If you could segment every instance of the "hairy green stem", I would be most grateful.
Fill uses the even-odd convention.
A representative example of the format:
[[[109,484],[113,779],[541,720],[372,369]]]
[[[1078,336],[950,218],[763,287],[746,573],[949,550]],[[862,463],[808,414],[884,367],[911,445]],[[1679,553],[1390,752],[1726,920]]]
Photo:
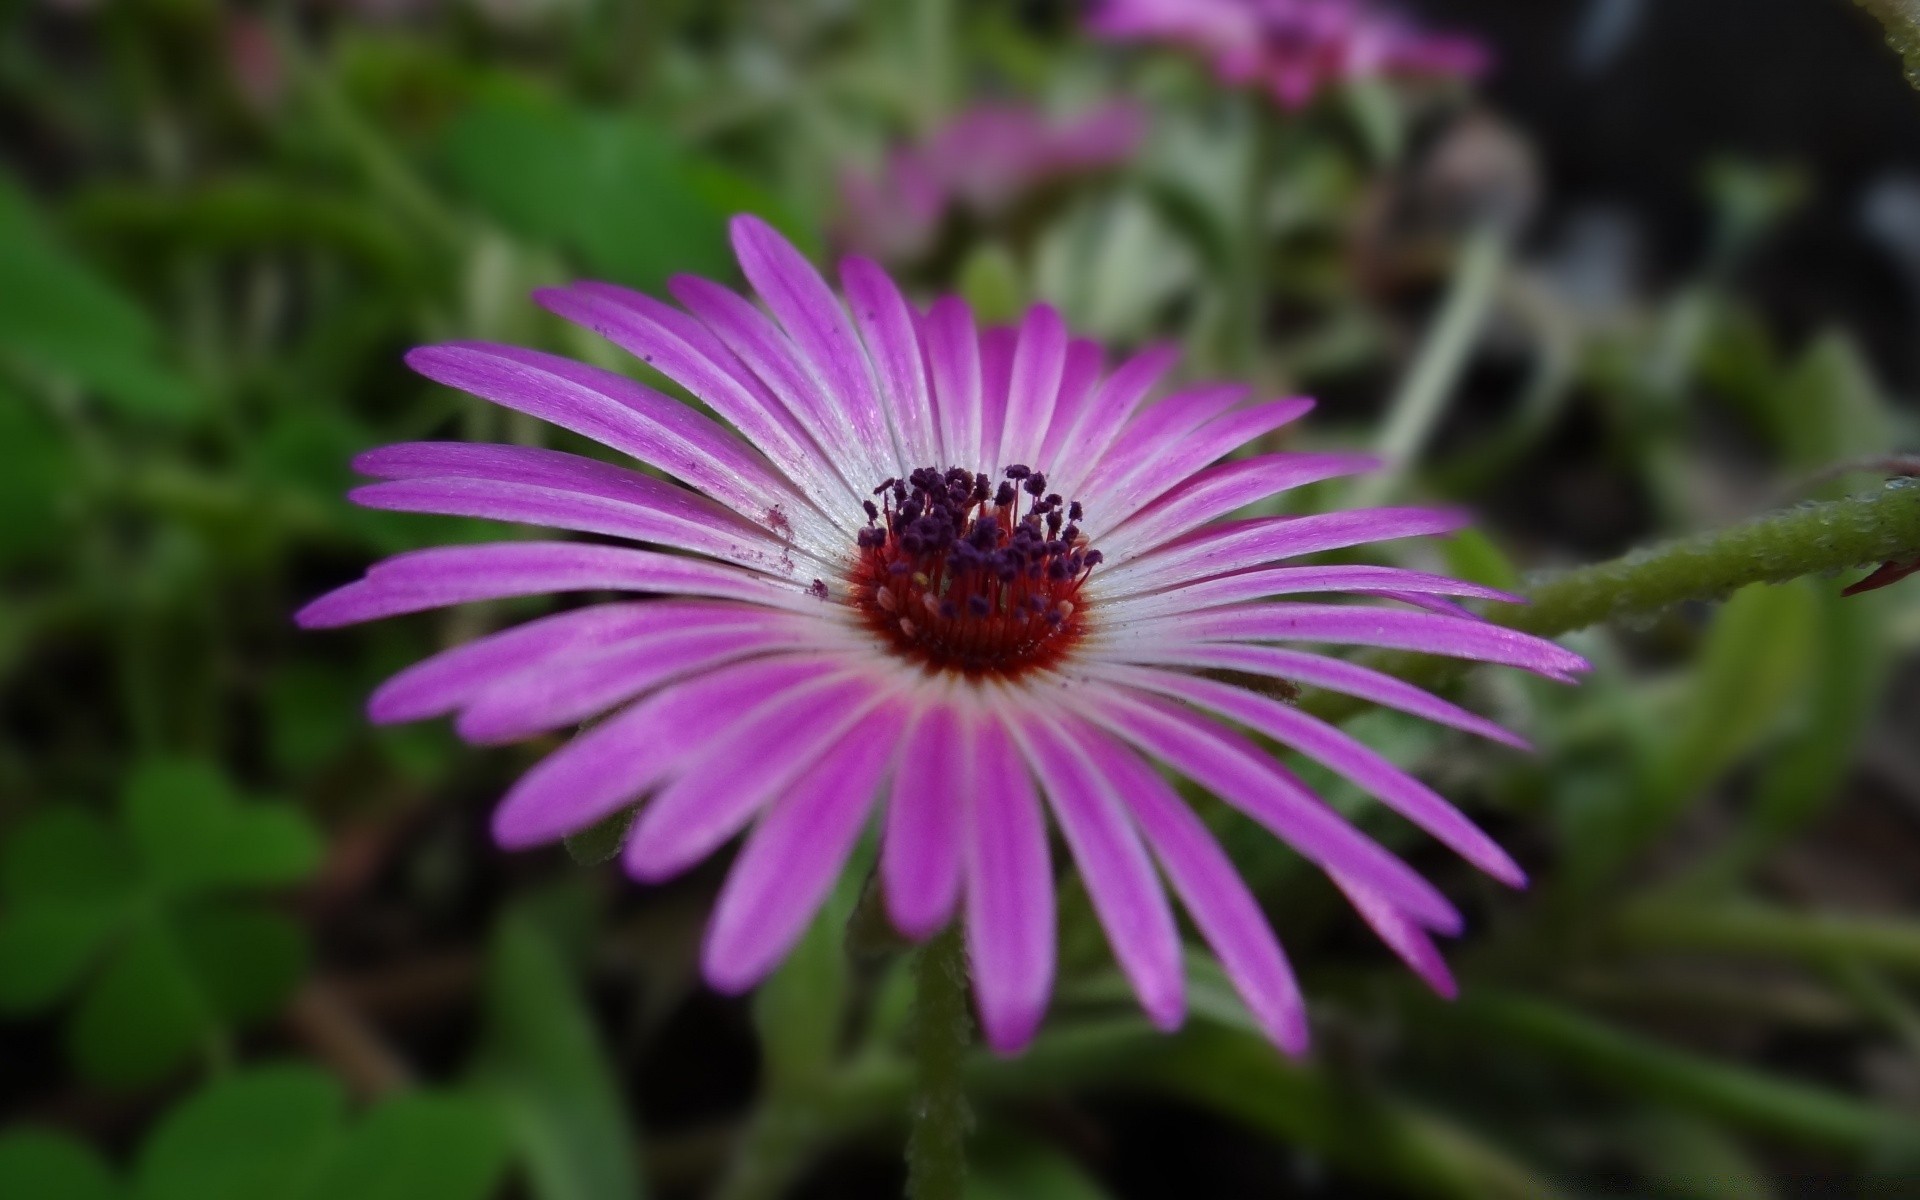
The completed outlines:
[[[1528,605],[1503,606],[1488,615],[1497,624],[1543,636],[1556,636],[1611,619],[1654,614],[1687,601],[1721,599],[1742,587],[1920,558],[1920,484],[1898,479],[1877,490],[1840,500],[1803,505],[1723,530],[1661,543],[1607,562],[1570,570],[1546,579],[1527,590]],[[1367,656],[1370,665],[1427,685],[1443,682],[1461,669],[1457,663],[1416,654],[1397,652]],[[1302,705],[1322,719],[1342,720],[1366,708],[1365,703],[1320,693]]]
[[[967,1004],[965,951],[957,925],[941,933],[920,951],[915,965],[916,1004],[913,1037],[917,1076],[907,1148],[908,1176],[907,1194],[910,1200],[961,1200],[966,1174],[965,1140],[970,1121],[964,1086],[964,1073],[970,1030],[970,1017]]]

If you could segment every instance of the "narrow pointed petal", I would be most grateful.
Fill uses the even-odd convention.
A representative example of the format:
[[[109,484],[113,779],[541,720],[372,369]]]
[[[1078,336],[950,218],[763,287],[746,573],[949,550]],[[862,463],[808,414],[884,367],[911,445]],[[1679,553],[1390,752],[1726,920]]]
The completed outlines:
[[[775,509],[795,510],[806,503],[762,454],[691,408],[619,375],[552,355],[484,343],[453,343],[416,349],[406,356],[407,365],[425,377],[580,434],[657,468],[746,514],[763,514]],[[821,516],[794,519],[812,538],[822,536]]]
[[[782,796],[775,800],[751,832],[722,889],[709,924],[702,955],[704,976],[716,989],[739,994],[761,982],[787,954],[807,928],[839,876],[871,810],[878,788],[893,758],[901,723],[897,709],[884,706],[867,725],[846,735]]]
[[[1056,403],[1053,407],[1041,448],[1034,457],[1034,465],[1051,474],[1058,474],[1058,466],[1069,453],[1068,438],[1095,396],[1105,367],[1105,355],[1100,345],[1089,339],[1071,339],[1069,343]],[[1083,453],[1083,447],[1071,448],[1071,456],[1078,459]]]
[[[1450,1000],[1457,996],[1457,986],[1443,957],[1427,931],[1371,888],[1351,878],[1337,876],[1333,879],[1355,908],[1387,946],[1439,995]]]
[[[846,527],[841,503],[853,496],[852,486],[824,460],[807,429],[718,336],[702,325],[697,335],[687,334],[644,304],[623,299],[604,285],[580,285],[570,288],[540,290],[535,298],[552,312],[593,330],[682,386],[742,432],[791,483],[790,488],[820,501],[823,517]]]
[[[991,471],[1005,464],[984,464],[982,448],[982,384],[978,352],[979,338],[970,309],[958,298],[946,297],[933,304],[924,322],[924,344],[939,422],[943,460],[976,471]]]
[[[916,941],[930,937],[947,923],[959,898],[962,874],[963,807],[974,790],[973,777],[979,759],[973,748],[973,732],[958,709],[941,703],[926,710],[907,733],[888,805],[879,869],[889,918],[900,933]]]
[[[1148,765],[1123,746],[1090,729],[1074,735],[1093,750],[1093,759],[1129,808],[1179,896],[1247,1006],[1269,1038],[1289,1054],[1304,1054],[1309,1040],[1304,999],[1278,940],[1234,865],[1198,817]]]
[[[1146,502],[1180,484],[1197,471],[1249,443],[1300,418],[1314,407],[1311,400],[1300,398],[1261,402],[1231,411],[1208,422],[1192,434],[1173,441],[1124,476],[1111,476],[1083,489],[1085,500],[1101,511],[1133,512]]]
[[[863,337],[877,377],[883,407],[893,423],[895,437],[908,464],[930,465],[940,458],[937,428],[913,310],[888,275],[870,260],[854,257],[842,263],[842,278],[854,320]]]
[[[1083,491],[1100,495],[1141,469],[1155,456],[1164,453],[1167,447],[1240,403],[1251,391],[1245,384],[1215,384],[1183,389],[1142,407],[1116,437],[1112,446],[1101,456],[1098,466],[1089,473]]]
[[[382,724],[419,720],[451,713],[497,681],[573,651],[624,640],[662,627],[664,623],[687,617],[704,606],[656,601],[597,605],[543,617],[445,650],[396,674],[375,691],[368,704],[369,719]]]
[[[1082,748],[1085,739],[1064,737],[1050,721],[1023,722],[1016,733],[1061,828],[1115,956],[1150,1018],[1163,1030],[1177,1029],[1186,1014],[1179,938],[1170,905],[1140,837],[1105,777],[1095,771]]]
[[[975,748],[978,769],[976,790],[968,797],[965,811],[966,933],[979,1013],[988,1046],[997,1054],[1012,1055],[1025,1047],[1037,1030],[1052,989],[1055,949],[1055,901],[1046,834],[1038,798],[1007,732],[994,719],[983,722]]]
[[[979,354],[981,382],[981,468],[993,474],[993,468],[1016,460],[1007,458],[1001,450],[1001,441],[1008,415],[1009,396],[1018,336],[1016,329],[1006,327],[991,327],[980,331]]]
[[[488,600],[571,591],[604,590],[673,593],[748,601],[802,611],[818,611],[820,603],[807,590],[726,565],[638,549],[563,542],[514,542],[429,548],[398,555],[374,566],[365,578],[320,597],[295,614],[303,628],[329,628],[378,618]]]
[[[1107,625],[1173,614],[1184,614],[1276,596],[1312,593],[1377,594],[1384,589],[1489,600],[1505,603],[1525,603],[1525,597],[1439,575],[1394,567],[1359,564],[1349,565],[1268,567],[1186,583],[1176,583],[1163,590],[1116,598],[1107,605]]]
[[[792,687],[752,716],[732,721],[704,737],[700,755],[682,761],[674,778],[642,811],[625,846],[624,863],[630,875],[645,882],[664,880],[689,868],[738,832],[768,802],[808,769],[885,698],[870,679],[842,674],[823,673]]]
[[[1449,802],[1357,740],[1295,708],[1238,687],[1181,673],[1149,668],[1101,666],[1098,673],[1116,682],[1152,691],[1193,703],[1275,739],[1363,788],[1485,872],[1515,888],[1526,885],[1525,873],[1496,842]]]
[[[1497,724],[1390,675],[1345,660],[1270,646],[1209,643],[1180,648],[1146,648],[1121,654],[1131,661],[1155,665],[1243,672],[1343,693],[1466,731],[1523,751],[1530,749],[1528,742]]]
[[[1453,533],[1467,522],[1458,512],[1426,509],[1373,509],[1333,512],[1297,517],[1256,518],[1215,524],[1107,570],[1100,586],[1101,596],[1123,596],[1164,587],[1176,581],[1188,581],[1262,566],[1275,560],[1401,538]]]
[[[1177,645],[1219,641],[1299,641],[1399,649],[1517,667],[1557,679],[1590,669],[1585,659],[1546,640],[1477,620],[1369,606],[1272,603],[1233,607],[1143,621],[1123,633],[1136,645]]]
[[[1440,892],[1399,859],[1346,822],[1290,772],[1242,736],[1156,698],[1106,687],[1084,689],[1087,718],[1136,744],[1248,815],[1324,870],[1366,880],[1394,902],[1438,929],[1459,928],[1460,914]]]
[[[1368,455],[1286,453],[1228,462],[1202,471],[1166,493],[1145,502],[1132,511],[1104,510],[1085,529],[1109,556],[1119,561],[1185,534],[1248,505],[1296,487],[1374,469],[1380,460]]]
[[[462,737],[476,744],[502,744],[584,721],[672,680],[741,659],[792,649],[800,642],[793,623],[773,613],[751,614],[730,625],[689,626],[569,654],[502,680],[478,694],[461,713],[455,727]]]
[[[1096,390],[1077,420],[1059,436],[1058,444],[1073,451],[1054,471],[1054,484],[1063,496],[1079,497],[1087,474],[1102,460],[1120,430],[1177,361],[1180,353],[1175,346],[1164,344],[1149,347],[1121,364]]]
[[[854,440],[876,467],[885,468],[879,474],[903,475],[916,464],[905,464],[898,458],[865,351],[839,299],[811,263],[761,218],[742,214],[731,222],[732,242],[746,277],[791,338],[795,357],[833,407],[840,422],[850,428]]]
[[[1020,327],[1007,390],[1006,418],[995,464],[1024,463],[1044,471],[1046,466],[1038,460],[1048,420],[1058,399],[1067,358],[1068,334],[1065,324],[1056,309],[1042,303],[1029,309]]]
[[[512,787],[493,815],[493,834],[501,845],[511,848],[542,844],[580,830],[632,803],[687,758],[700,754],[713,738],[832,666],[834,660],[816,655],[797,655],[738,663],[645,699],[590,729],[538,763]]]

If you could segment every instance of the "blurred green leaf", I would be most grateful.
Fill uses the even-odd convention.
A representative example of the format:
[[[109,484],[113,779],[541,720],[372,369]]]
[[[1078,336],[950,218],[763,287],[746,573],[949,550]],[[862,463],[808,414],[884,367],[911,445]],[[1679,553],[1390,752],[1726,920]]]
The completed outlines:
[[[1884,452],[1895,441],[1888,411],[1879,383],[1856,342],[1844,332],[1830,331],[1814,341],[1768,394],[1775,441],[1792,470],[1808,473],[1836,462]]]
[[[76,805],[54,804],[39,808],[10,830],[0,848],[0,895],[12,904],[41,899],[94,901],[130,895],[132,859],[118,831],[108,821]]]
[[[43,557],[62,547],[68,531],[65,510],[79,480],[79,460],[64,437],[43,415],[17,395],[0,388],[0,568]]]
[[[965,1193],[967,1200],[1108,1200],[1109,1193],[1070,1157],[1045,1144],[1025,1137],[1005,1135],[978,1138],[970,1151],[971,1165]]]
[[[298,923],[281,914],[256,908],[219,907],[198,909],[181,915],[174,922],[179,945],[211,1012],[225,1022],[246,1023],[277,1014],[305,973],[308,955],[305,931]]]
[[[0,280],[0,352],[86,385],[131,413],[175,417],[195,412],[203,404],[190,383],[161,361],[162,335],[143,309],[58,244],[48,233],[30,201],[10,180],[0,175]]]
[[[978,320],[984,324],[1009,324],[1018,320],[1026,307],[1025,290],[1017,265],[1005,247],[996,241],[979,245],[967,258],[960,269],[959,293],[973,309]]]
[[[597,1200],[601,1197],[636,1197],[642,1194],[631,1127],[604,1050],[597,1042],[592,1020],[577,994],[558,953],[528,918],[513,913],[502,920],[495,934],[485,984],[486,1003],[482,1044],[475,1065],[475,1083],[499,1103],[506,1127],[525,1158],[533,1190],[540,1200]]]
[[[225,778],[210,763],[188,760],[155,760],[138,767],[128,782],[122,807],[131,838],[142,854],[155,884],[166,891],[185,893],[221,887],[267,887],[298,882],[317,868],[322,848],[317,834],[299,811],[269,804],[242,804]]]
[[[0,1192],[26,1200],[117,1200],[125,1194],[108,1166],[91,1147],[63,1132],[24,1126],[0,1132]]]
[[[260,1068],[217,1082],[187,1099],[165,1116],[141,1151],[136,1170],[138,1200],[290,1200],[308,1195],[308,1186],[336,1146],[345,1111],[345,1096],[339,1084],[314,1067],[287,1065]]]
[[[14,905],[0,915],[0,1013],[23,1014],[40,1010],[69,994],[96,960],[106,941],[126,916],[121,905],[79,901],[37,900]]]
[[[725,278],[732,273],[726,220],[737,211],[752,211],[792,230],[758,187],[686,152],[661,129],[637,117],[590,114],[500,90],[478,101],[451,124],[441,145],[441,158],[459,190],[502,226],[523,236],[563,247],[612,280],[649,292],[660,291],[673,273],[686,272]]]
[[[1742,590],[1717,611],[1701,652],[1690,695],[1682,710],[1682,719],[1661,768],[1661,791],[1675,803],[1690,799],[1769,735],[1806,681],[1812,666],[1818,612],[1811,588],[1799,582],[1777,586],[1752,586]]]
[[[1268,1135],[1326,1159],[1358,1177],[1393,1184],[1417,1194],[1475,1200],[1539,1200],[1559,1194],[1558,1188],[1500,1150],[1435,1117],[1419,1113],[1355,1082],[1344,1081],[1308,1065],[1287,1060],[1260,1036],[1200,1025],[1136,1067],[1133,1073],[1187,1100],[1229,1115]]]
[[[484,1200],[495,1193],[508,1161],[509,1145],[494,1107],[478,1098],[452,1094],[399,1095],[374,1108],[351,1132],[313,1184],[298,1193],[307,1200]]]
[[[191,968],[167,930],[151,923],[136,927],[97,978],[89,983],[68,1028],[68,1039],[76,1069],[90,1081],[114,1088],[140,1087],[162,1080],[214,1034],[214,1019]]]

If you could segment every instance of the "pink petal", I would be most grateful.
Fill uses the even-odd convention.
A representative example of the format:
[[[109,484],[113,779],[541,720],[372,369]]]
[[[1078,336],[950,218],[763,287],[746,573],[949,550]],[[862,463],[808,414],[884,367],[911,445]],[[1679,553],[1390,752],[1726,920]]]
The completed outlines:
[[[1068,333],[1060,314],[1052,307],[1041,303],[1029,309],[1021,325],[1011,367],[1011,378],[1007,391],[1007,414],[995,466],[1019,463],[1045,469],[1038,461],[1042,442],[1057,403],[1066,365]]]
[[[1451,1000],[1457,996],[1457,987],[1441,954],[1426,930],[1370,888],[1354,879],[1335,875],[1333,879],[1356,909],[1387,945],[1438,994]]]
[[[703,953],[703,974],[716,989],[739,994],[759,983],[787,954],[812,920],[842,870],[871,808],[877,791],[895,753],[902,720],[896,708],[884,705],[861,727],[844,736],[809,772],[772,804],[750,834],[721,891],[707,931]]]
[[[669,283],[677,299],[709,328],[761,381],[822,451],[857,502],[873,484],[888,473],[883,466],[891,457],[891,446],[878,458],[856,440],[852,425],[807,366],[801,362],[791,339],[751,301],[713,282],[690,276],[678,276]]]
[[[1325,870],[1367,880],[1397,904],[1439,929],[1459,928],[1460,916],[1448,900],[1402,861],[1355,829],[1310,791],[1303,782],[1245,738],[1206,719],[1145,695],[1103,687],[1085,689],[1085,716],[1145,750],[1259,822],[1302,855]]]
[[[348,496],[356,504],[375,509],[499,520],[623,538],[711,556],[775,576],[804,582],[833,571],[824,562],[745,523],[728,510],[690,490],[637,475],[628,480],[563,484],[548,484],[480,477],[395,480],[356,488]]]
[[[393,723],[424,719],[452,712],[490,685],[513,674],[573,650],[611,643],[671,624],[709,606],[664,601],[597,605],[555,614],[503,630],[443,651],[396,674],[376,690],[368,703],[369,718],[377,723]]]
[[[1413,508],[1340,511],[1296,517],[1256,518],[1208,526],[1184,538],[1107,568],[1099,578],[1101,597],[1128,595],[1207,577],[1262,566],[1275,560],[1401,538],[1454,532],[1467,522],[1462,513]]]
[[[1239,671],[1336,691],[1419,716],[1523,750],[1531,748],[1525,740],[1494,723],[1390,675],[1345,660],[1263,645],[1202,644],[1178,648],[1145,648],[1120,653],[1130,661],[1194,668]]]
[[[856,325],[861,331],[878,380],[884,409],[893,422],[897,439],[910,466],[932,465],[940,458],[937,428],[913,311],[889,276],[877,265],[863,258],[850,258],[841,265],[842,281]]]
[[[1059,398],[1050,417],[1041,448],[1030,465],[1052,476],[1057,474],[1056,464],[1069,454],[1079,457],[1080,448],[1067,449],[1067,439],[1097,393],[1096,389],[1105,366],[1105,354],[1099,343],[1089,339],[1076,338],[1069,341],[1058,392]]]
[[[1278,493],[1320,481],[1370,470],[1378,465],[1378,458],[1362,455],[1283,453],[1227,462],[1200,472],[1166,493],[1149,499],[1130,511],[1120,506],[1093,512],[1084,527],[1110,557],[1119,560],[1179,537],[1210,521]]]
[[[705,732],[698,756],[685,759],[676,768],[676,776],[642,811],[626,844],[624,860],[627,871],[636,879],[652,883],[680,873],[709,854],[740,830],[764,805],[810,767],[885,697],[868,678],[815,670],[813,677],[788,687],[775,701]]]
[[[1376,594],[1388,588],[1403,593],[1427,593],[1493,600],[1508,603],[1526,603],[1524,597],[1440,575],[1379,565],[1273,566],[1184,584],[1176,583],[1162,591],[1119,598],[1103,607],[1103,625],[1113,625],[1165,614],[1183,614],[1280,595],[1322,592]]]
[[[519,779],[493,814],[493,833],[502,847],[517,848],[548,842],[586,827],[628,805],[687,758],[701,754],[715,736],[783,698],[789,690],[818,677],[837,660],[814,654],[748,661],[717,670],[699,679],[661,691],[590,729],[541,761]]]
[[[977,763],[976,788],[965,804],[966,935],[979,1014],[989,1047],[996,1053],[1010,1056],[1026,1046],[1036,1032],[1051,993],[1055,951],[1054,891],[1044,820],[1030,781],[1005,729],[994,719],[982,722],[974,749]]]
[[[981,378],[981,438],[983,470],[993,474],[995,467],[1013,461],[1004,457],[999,448],[1006,420],[1010,386],[1018,335],[1015,329],[1001,326],[983,329],[980,334],[979,354]]]
[[[593,439],[682,480],[742,512],[759,516],[779,507],[794,511],[807,504],[758,452],[685,404],[671,399],[618,375],[559,357],[516,348],[478,343],[456,343],[419,348],[406,355],[408,365],[424,376]],[[793,524],[819,537],[819,517],[792,516]]]
[[[303,628],[328,628],[384,617],[480,601],[559,592],[602,590],[674,593],[748,601],[816,613],[823,602],[804,589],[726,565],[646,550],[578,543],[531,541],[438,547],[398,555],[372,567],[366,577],[314,600],[295,615]]]
[[[716,626],[693,625],[566,654],[499,681],[477,695],[462,712],[455,726],[462,737],[478,744],[506,743],[586,720],[673,679],[747,657],[795,648],[798,639],[792,620],[781,621],[777,614],[747,611],[743,620]]]
[[[979,758],[973,747],[974,733],[957,709],[941,703],[926,710],[907,734],[889,801],[881,853],[880,871],[888,914],[896,929],[913,940],[925,940],[948,921],[960,893],[962,814],[965,799],[974,789],[971,777]]]
[[[924,346],[940,429],[942,461],[972,470],[993,472],[1005,464],[984,463],[982,447],[982,392],[978,335],[970,308],[958,298],[946,297],[936,302],[927,314],[923,328]]]
[[[1093,770],[1079,740],[1064,738],[1050,721],[1024,721],[1015,732],[1056,816],[1117,960],[1152,1021],[1165,1031],[1179,1027],[1186,1011],[1179,939],[1171,908],[1141,839],[1105,777]]]
[[[1525,873],[1497,843],[1448,801],[1349,735],[1292,707],[1238,687],[1182,673],[1150,668],[1101,666],[1098,673],[1121,684],[1154,691],[1193,703],[1262,733],[1303,754],[1364,789],[1451,848],[1481,870],[1514,887],[1525,886]]]
[[[1171,443],[1123,477],[1115,477],[1084,489],[1084,499],[1092,511],[1134,512],[1146,502],[1183,482],[1202,468],[1250,442],[1300,418],[1313,407],[1313,401],[1302,398],[1261,402],[1218,416],[1198,430]]]
[[[1141,621],[1126,634],[1131,644],[1167,646],[1217,641],[1298,641],[1370,646],[1413,651],[1517,667],[1559,679],[1589,668],[1585,660],[1547,640],[1477,620],[1378,607],[1274,603],[1226,608]]]
[[[893,447],[890,431],[864,350],[839,299],[811,263],[759,217],[740,214],[731,223],[732,242],[745,275],[791,338],[794,354],[827,401],[840,425],[849,429],[855,442],[882,471],[872,482],[886,475],[905,475],[915,464],[903,464]]]
[[[806,429],[734,354],[702,325],[698,335],[685,334],[678,324],[670,326],[649,298],[617,292],[608,285],[579,285],[563,289],[541,289],[534,296],[544,307],[601,335],[679,384],[745,434],[805,496],[822,504],[824,517],[846,527],[851,521],[839,510],[855,499],[853,485],[840,477],[822,457]]]
[[[1061,432],[1057,440],[1050,431],[1049,440],[1060,447],[1050,473],[1056,490],[1064,496],[1079,498],[1083,482],[1104,457],[1119,431],[1176,361],[1180,352],[1174,346],[1163,344],[1147,348],[1120,365],[1095,392],[1071,427]]]
[[[1134,815],[1173,886],[1244,1001],[1269,1038],[1290,1054],[1304,1054],[1309,1038],[1303,998],[1280,945],[1253,896],[1203,822],[1156,773],[1128,749],[1092,729],[1073,735],[1094,748],[1094,760]]]

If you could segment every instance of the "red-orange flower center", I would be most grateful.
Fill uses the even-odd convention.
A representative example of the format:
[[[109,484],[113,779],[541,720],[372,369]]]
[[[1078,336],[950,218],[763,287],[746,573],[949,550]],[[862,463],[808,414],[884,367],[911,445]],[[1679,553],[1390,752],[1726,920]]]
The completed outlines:
[[[970,674],[1013,675],[1057,660],[1084,631],[1086,619],[1079,592],[1102,554],[1089,548],[1079,525],[1083,508],[1047,491],[1046,476],[1014,464],[997,487],[987,475],[953,469],[921,468],[904,480],[884,480],[867,503],[868,525],[858,535],[860,554],[852,582],[855,601],[873,629],[897,652],[932,666]]]

